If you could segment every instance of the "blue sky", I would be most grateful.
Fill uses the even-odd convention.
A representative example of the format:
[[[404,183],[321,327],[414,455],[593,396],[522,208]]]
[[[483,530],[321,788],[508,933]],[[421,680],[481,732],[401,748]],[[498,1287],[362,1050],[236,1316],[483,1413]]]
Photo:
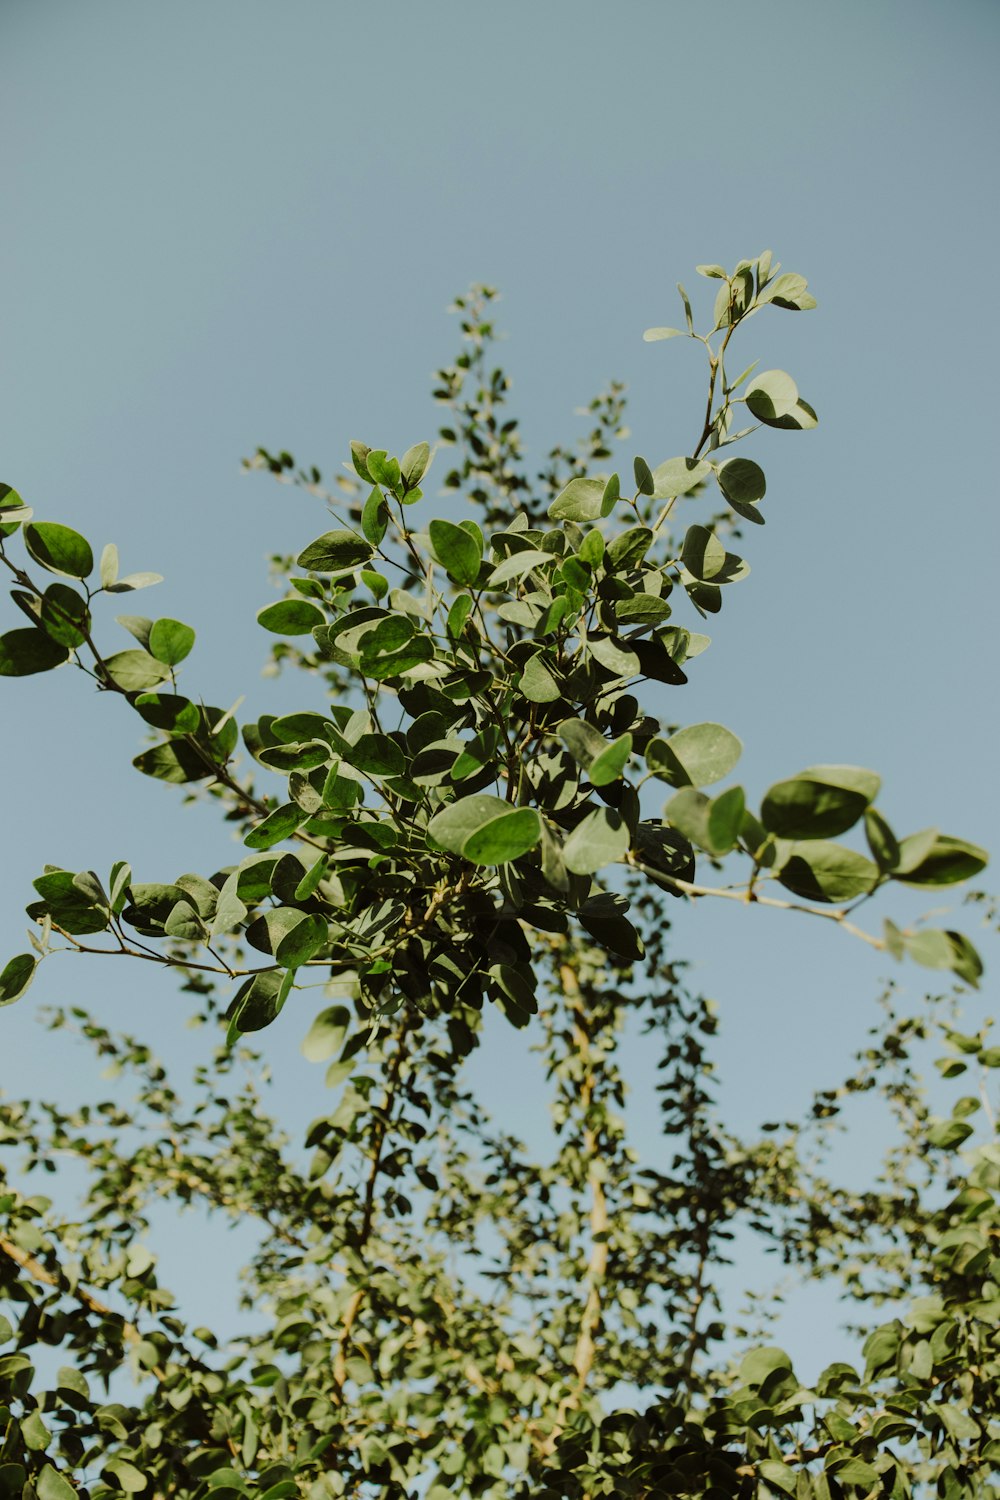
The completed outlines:
[[[747,743],[741,775],[751,793],[811,762],[848,761],[883,772],[885,814],[904,833],[931,823],[997,848],[995,672],[997,497],[993,470],[997,93],[1000,12],[986,0],[866,4],[592,3],[265,4],[255,0],[148,5],[7,0],[0,23],[4,60],[2,478],[18,487],[38,514],[119,544],[124,567],[166,574],[147,608],[192,622],[200,637],[185,680],[208,700],[265,712],[286,691],[260,678],[267,640],[251,621],[270,595],[265,557],[303,545],[324,528],[324,512],[288,490],[239,474],[239,459],[261,442],[334,472],[354,436],[396,452],[437,429],[430,376],[458,347],[447,304],[474,279],[498,284],[515,408],[536,454],[584,429],[575,412],[613,376],[629,383],[632,450],[655,462],[690,447],[703,400],[694,347],[641,342],[645,326],[677,320],[676,279],[711,299],[692,266],[774,250],[786,268],[808,275],[819,311],[754,319],[743,337],[748,358],[791,371],[822,420],[814,434],[758,434],[747,451],[768,470],[767,523],[744,542],[753,571],[712,626],[714,642],[670,716],[728,723]],[[0,949],[23,949],[22,908],[43,862],[99,868],[128,856],[147,880],[230,862],[234,848],[207,810],[178,811],[175,793],[130,771],[139,736],[123,709],[65,674],[4,684],[5,804]],[[719,1057],[727,1110],[743,1126],[773,1114],[776,1091],[792,1112],[848,1062],[887,966],[825,926],[719,904],[675,911],[676,944],[724,1017]],[[192,1054],[169,977],[113,973],[65,958],[46,966],[27,1000],[0,1018],[0,1088],[65,1091],[79,1060],[32,1024],[39,1005],[79,999],[155,1038],[173,1058]],[[320,1078],[296,1057],[303,1025],[286,1018],[273,1035],[279,1095],[292,1122],[324,1109]],[[536,1119],[537,1084],[510,1039],[499,1034],[479,1068],[486,1092],[514,1076],[518,1118]],[[884,905],[905,921],[923,909],[917,897]],[[916,996],[923,976],[899,971]]]

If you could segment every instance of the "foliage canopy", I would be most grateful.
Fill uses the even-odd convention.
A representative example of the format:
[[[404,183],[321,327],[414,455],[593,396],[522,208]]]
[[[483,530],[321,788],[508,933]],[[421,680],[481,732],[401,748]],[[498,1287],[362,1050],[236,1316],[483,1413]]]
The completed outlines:
[[[72,664],[133,708],[152,737],[135,768],[213,800],[248,852],[230,867],[143,883],[124,858],[106,872],[46,866],[34,885],[32,946],[0,972],[0,1004],[19,1000],[52,950],[111,954],[171,968],[224,1039],[181,1094],[145,1045],[76,1008],[54,1013],[138,1086],[137,1100],[82,1105],[0,1102],[0,1141],[15,1153],[0,1179],[0,1496],[387,1496],[883,1496],[988,1494],[997,1468],[998,1150],[970,1121],[993,1122],[987,1085],[935,1116],[915,1060],[941,1035],[945,1081],[1000,1065],[985,1031],[960,1031],[945,995],[914,1016],[896,1012],[891,995],[851,1078],[818,1093],[810,1116],[741,1140],[719,1119],[712,1092],[713,1007],[689,991],[669,940],[670,902],[720,898],[834,922],[875,949],[977,986],[983,964],[964,932],[886,918],[874,933],[854,913],[887,892],[951,887],[983,870],[984,850],[933,827],[900,836],[878,811],[879,775],[851,764],[785,769],[757,802],[732,777],[743,746],[723,724],[677,725],[667,704],[711,641],[699,628],[751,570],[730,545],[764,520],[765,476],[758,462],[726,451],[761,430],[810,431],[818,417],[784,370],[728,371],[732,336],[761,311],[814,308],[806,282],[764,256],[698,271],[718,284],[709,332],[700,335],[682,287],[683,326],[647,329],[647,340],[694,339],[708,356],[704,425],[685,454],[607,473],[623,431],[624,390],[614,384],[591,404],[592,432],[577,450],[555,448],[531,481],[493,360],[492,288],[458,300],[465,345],[434,391],[450,412],[439,437],[458,456],[443,489],[472,502],[476,519],[427,515],[428,442],[401,454],[352,442],[350,474],[326,492],[319,472],[262,449],[247,464],[325,498],[334,524],[295,557],[273,560],[284,597],[258,611],[276,669],[303,672],[311,689],[302,710],[247,722],[178,688],[196,633],[177,619],[117,616],[133,644],[111,651],[96,641],[100,595],[132,594],[160,581],[155,573],[120,574],[117,550],[34,515],[13,488],[0,491],[0,555],[27,623],[0,636],[0,675],[18,677]],[[717,1284],[733,1235],[754,1232],[809,1276],[838,1278],[862,1311],[860,1359],[799,1379],[782,1349],[764,1344],[738,1357]],[[266,1327],[232,1347],[180,1317],[146,1240],[150,1210],[161,1199],[260,1224],[261,1246],[244,1274],[246,1307],[267,1311]],[[542,1160],[488,1118],[465,1080],[489,1004],[532,1037],[551,1083],[554,1154]],[[265,1109],[266,1029],[318,987],[325,995],[302,1046],[336,1093],[297,1151]],[[845,1100],[873,1089],[889,1100],[901,1129],[877,1190],[858,1192],[825,1177],[823,1143]],[[628,1137],[620,1046],[638,1027],[660,1057],[663,1151]],[[86,1166],[85,1219],[33,1190],[57,1151]]]

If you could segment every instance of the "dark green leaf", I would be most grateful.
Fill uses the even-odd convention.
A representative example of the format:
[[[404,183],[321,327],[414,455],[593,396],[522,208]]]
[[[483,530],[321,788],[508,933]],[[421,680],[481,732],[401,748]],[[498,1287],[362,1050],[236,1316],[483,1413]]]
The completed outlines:
[[[374,549],[371,543],[353,532],[345,530],[334,530],[324,534],[309,544],[297,558],[297,565],[311,571],[322,573],[332,573],[348,570],[368,561],[373,554]]]
[[[84,537],[71,528],[55,523],[38,522],[25,525],[23,531],[26,548],[32,557],[49,571],[71,577],[82,579],[89,575],[95,565],[91,546]]]
[[[16,677],[30,675],[49,670],[64,663],[69,658],[69,650],[40,629],[27,628],[10,631],[0,637],[0,676]]]
[[[637,456],[634,460],[634,474],[636,486],[639,492],[650,497],[654,492],[655,486],[652,472],[647,462],[642,458]]]
[[[620,814],[610,808],[600,807],[588,814],[566,839],[562,853],[566,868],[576,875],[594,874],[604,866],[622,859],[628,851],[630,844],[629,831]]]
[[[282,1008],[291,988],[293,976],[291,971],[266,970],[252,976],[241,985],[229,1006],[226,1014],[230,1024],[227,1033],[227,1045],[231,1046],[239,1035],[264,1029],[274,1021]]]
[[[894,878],[904,883],[922,886],[938,886],[961,882],[979,873],[987,865],[989,856],[986,851],[980,847],[963,840],[935,833],[928,846],[923,835],[914,835],[901,841],[899,847],[899,861],[894,873]],[[920,856],[914,860],[914,854]]]
[[[47,634],[61,645],[74,649],[84,644],[85,634],[90,629],[91,617],[85,600],[79,593],[67,585],[54,583],[46,589],[40,605],[40,624]]]
[[[6,1005],[14,1002],[24,994],[32,982],[38,960],[30,954],[20,954],[8,961],[0,974],[0,1005]]]
[[[283,635],[308,635],[315,627],[326,623],[326,615],[316,604],[302,597],[275,602],[258,610],[256,618],[259,625],[273,633]]]
[[[255,850],[266,850],[288,838],[295,832],[304,820],[303,810],[296,803],[287,803],[275,809],[243,839],[245,846]]]
[[[762,803],[761,817],[765,828],[783,838],[795,839],[826,838],[843,833],[855,824],[878,793],[881,779],[874,773],[859,767],[833,765],[808,768],[795,777],[772,785]]]

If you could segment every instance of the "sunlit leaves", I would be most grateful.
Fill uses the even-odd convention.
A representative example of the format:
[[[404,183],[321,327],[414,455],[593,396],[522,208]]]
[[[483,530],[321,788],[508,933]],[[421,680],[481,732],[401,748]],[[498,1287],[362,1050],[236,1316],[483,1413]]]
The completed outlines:
[[[817,418],[813,408],[800,398],[795,381],[785,371],[771,370],[756,374],[748,385],[744,399],[752,415],[768,426],[781,428],[806,430],[817,426]]]
[[[433,520],[429,527],[430,542],[436,559],[444,567],[450,578],[460,586],[473,583],[478,576],[482,557],[482,547],[467,530],[446,520]]]
[[[705,722],[682,729],[666,739],[654,738],[646,747],[647,765],[656,775],[676,786],[704,786],[723,779],[737,763],[742,752],[742,741],[724,726]]]
[[[541,824],[538,812],[531,808],[517,808],[493,795],[475,794],[455,801],[435,815],[428,824],[428,834],[441,849],[460,855],[474,864],[497,865],[519,858],[535,847],[541,836]]]
[[[188,656],[194,644],[195,632],[191,627],[176,620],[168,618],[161,618],[156,621],[151,628],[148,641],[148,650],[156,660],[168,666],[177,665]]]
[[[794,841],[777,873],[782,885],[804,899],[824,903],[839,903],[849,902],[872,891],[880,878],[878,866],[863,855],[847,847],[822,839]]]

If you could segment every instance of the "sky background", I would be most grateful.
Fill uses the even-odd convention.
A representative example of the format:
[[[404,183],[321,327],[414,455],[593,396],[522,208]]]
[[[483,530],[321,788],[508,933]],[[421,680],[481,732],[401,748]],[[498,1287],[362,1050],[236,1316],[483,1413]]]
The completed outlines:
[[[45,518],[118,543],[124,571],[155,568],[167,581],[126,608],[190,621],[200,636],[182,685],[215,704],[248,695],[240,717],[288,706],[288,688],[260,676],[269,641],[252,617],[270,598],[267,555],[299,549],[327,526],[321,505],[238,467],[259,443],[335,473],[353,438],[397,452],[438,429],[431,374],[458,351],[451,299],[476,279],[501,287],[506,364],[530,457],[587,430],[576,411],[612,377],[628,382],[630,443],[653,464],[691,448],[700,428],[704,381],[695,345],[642,343],[646,326],[680,320],[675,281],[685,280],[706,327],[714,290],[692,268],[773,251],[786,268],[808,276],[819,310],[754,318],[740,340],[747,359],[791,371],[822,423],[813,434],[758,433],[744,450],[768,471],[767,520],[740,547],[754,570],[707,628],[715,640],[665,717],[725,722],[747,745],[739,775],[752,797],[808,763],[847,761],[884,773],[883,811],[901,834],[932,824],[997,848],[995,675],[997,518],[995,388],[999,8],[988,0],[738,4],[454,3],[138,3],[5,0],[0,17],[5,83],[0,179],[4,207],[0,421],[4,478]],[[130,770],[142,737],[124,707],[69,673],[4,682],[0,953],[24,949],[22,909],[43,863],[100,870],[128,857],[140,880],[214,868],[240,857],[209,809],[180,810],[177,792]],[[719,902],[672,909],[677,952],[691,960],[691,981],[719,1002],[721,1102],[739,1128],[803,1109],[812,1089],[836,1080],[861,1042],[888,963],[822,924]],[[86,1087],[78,1051],[34,1025],[43,1004],[82,1003],[150,1038],[178,1063],[199,1055],[170,976],[63,958],[45,965],[27,999],[0,1016],[0,1089],[70,1096]],[[475,1066],[480,1088],[529,1135],[545,1130],[539,1078],[519,1039],[496,1027]],[[280,1110],[293,1128],[329,1108],[320,1074],[297,1055],[307,1017],[288,1010],[269,1034]],[[786,1317],[782,1341],[807,1364],[846,1354],[833,1309],[813,1293]],[[227,1278],[185,1268],[183,1234],[167,1232],[164,1275],[197,1319],[226,1308]],[[641,1131],[653,1128],[652,1086],[637,1050],[632,1109]],[[888,897],[880,909],[905,922],[933,903],[921,895]],[[844,1162],[859,1175],[870,1166],[870,1137],[858,1126]],[[995,1008],[990,982],[970,1006],[974,1022]],[[102,639],[127,647],[108,605]],[[927,975],[898,970],[915,999]]]

